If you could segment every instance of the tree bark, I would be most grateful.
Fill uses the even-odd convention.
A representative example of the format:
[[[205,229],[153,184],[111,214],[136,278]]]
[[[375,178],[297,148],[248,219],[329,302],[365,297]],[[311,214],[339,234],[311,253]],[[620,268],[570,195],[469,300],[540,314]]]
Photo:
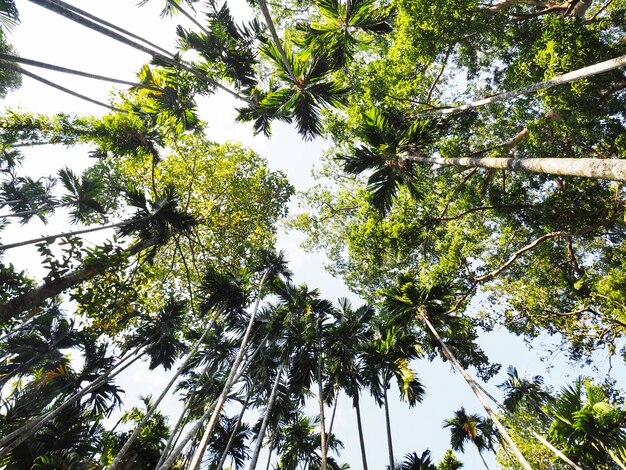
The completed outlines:
[[[236,374],[245,354],[252,331],[255,319],[260,303],[265,282],[269,273],[269,269],[266,269],[259,284],[258,296],[254,308],[252,312],[238,352],[234,360],[228,377],[221,393],[216,402],[215,410],[210,420],[197,450],[190,465],[189,470],[198,470],[207,447],[210,438],[218,422],[223,407],[226,401],[234,383]]]
[[[216,467],[215,466],[216,470],[222,470],[228,454],[233,444],[238,431],[241,425],[243,418],[244,414],[247,409],[252,392],[252,388],[246,396],[246,398],[238,417],[238,419],[232,431],[226,446],[224,450]]]
[[[358,433],[362,459],[363,466],[363,470],[368,470],[367,460],[364,439],[362,424],[360,408],[360,404],[358,392],[354,400],[354,404],[356,412]]]
[[[455,114],[485,105],[502,102],[523,95],[531,94],[537,91],[600,74],[622,67],[626,65],[626,55],[590,66],[586,67],[561,75],[557,76],[545,81],[536,83],[528,86],[468,103],[432,111],[418,113],[416,117],[438,117]]]
[[[474,158],[468,157],[452,158],[408,156],[407,160],[418,163],[427,163],[446,166],[457,166],[473,168],[482,168],[566,176],[573,176],[626,182],[626,159],[567,158],[500,158],[496,157]]]
[[[266,429],[277,397],[278,387],[279,387],[283,369],[281,365],[278,370],[276,376],[268,402],[267,408],[255,443],[255,447],[249,464],[249,470],[255,470],[259,458]],[[219,466],[217,470],[221,470]]]
[[[124,456],[148,422],[156,410],[159,405],[171,388],[193,356],[196,353],[205,337],[213,327],[216,320],[217,314],[215,314],[201,336],[196,342],[189,353],[154,403],[146,412],[143,418],[134,431],[124,444],[109,467],[109,470],[114,470],[119,466]]]
[[[0,305],[0,323],[3,323],[23,312],[39,305],[47,299],[52,298],[73,287],[100,274],[104,273],[106,269],[110,264],[111,259],[103,261],[90,263],[60,278],[51,280],[31,290]],[[155,244],[155,240],[145,240],[137,243],[126,249],[125,253],[131,256],[135,255]]]
[[[387,436],[388,452],[389,460],[389,470],[395,470],[395,461],[393,451],[393,445],[392,441],[390,420],[388,403],[387,388],[387,383],[383,384],[384,398],[384,405],[385,417]]]
[[[454,355],[449,349],[437,331],[428,319],[426,312],[422,308],[418,308],[417,311],[418,318],[426,325],[441,347],[444,355],[456,369],[460,372],[485,410],[499,432],[503,439],[509,446],[521,467],[526,470],[533,470],[517,447],[515,443],[506,430],[484,397],[476,383],[460,364]]]
[[[327,438],[325,426],[324,402],[323,387],[322,362],[321,356],[318,360],[317,370],[318,392],[318,401],[320,413],[320,435],[321,443],[320,441],[321,453],[321,470],[327,470]]]

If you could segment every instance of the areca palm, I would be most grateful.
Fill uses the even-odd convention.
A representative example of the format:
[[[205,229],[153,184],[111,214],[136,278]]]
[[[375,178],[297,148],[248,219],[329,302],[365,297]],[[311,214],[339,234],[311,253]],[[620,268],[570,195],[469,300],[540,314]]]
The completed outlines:
[[[357,32],[380,34],[389,32],[393,29],[391,23],[392,13],[390,8],[379,8],[374,0],[314,0],[314,4],[318,7],[322,17],[321,21],[316,21],[309,24],[300,23],[298,27],[306,33],[303,42],[315,56],[329,56],[335,68],[346,67],[353,57],[358,43]]]
[[[546,410],[554,418],[549,432],[551,440],[564,446],[564,452],[581,464],[594,468],[610,468],[615,465],[626,469],[626,463],[624,457],[626,453],[626,411],[611,403],[603,387],[593,385],[590,380],[580,378],[571,385],[564,387],[553,404],[547,405]]]
[[[437,467],[431,459],[430,450],[427,449],[420,455],[414,452],[406,455],[405,456],[402,462],[401,462],[395,467],[399,470],[437,470]]]
[[[507,370],[508,377],[504,383],[498,385],[505,395],[503,403],[508,410],[513,412],[522,407],[527,408],[532,412],[545,417],[545,413],[541,410],[544,404],[553,402],[555,398],[543,388],[543,378],[540,376],[535,376],[529,379],[519,377],[516,367],[509,366]]]
[[[529,465],[491,407],[474,379],[470,376],[441,336],[433,322],[442,325],[455,318],[448,314],[452,301],[449,291],[451,286],[444,284],[438,285],[427,288],[418,285],[415,280],[403,274],[400,278],[397,286],[387,291],[385,301],[387,308],[408,320],[412,316],[416,316],[424,325],[439,346],[444,357],[460,372],[487,413],[505,442],[511,449],[516,459],[524,469],[531,470]],[[478,355],[476,359],[474,348],[472,344],[469,355],[470,360],[485,360]],[[468,348],[467,338],[461,338],[461,351]],[[474,339],[470,335],[469,342]],[[454,334],[450,335],[454,338]]]
[[[460,409],[454,412],[454,417],[444,421],[444,427],[450,428],[451,436],[451,446],[454,450],[463,452],[467,441],[471,442],[477,449],[485,467],[489,468],[482,454],[486,450],[493,450],[493,436],[494,432],[491,423],[480,416],[476,414],[467,414],[463,406]]]
[[[390,111],[386,112],[376,109],[371,109],[365,113],[357,132],[364,144],[354,148],[352,154],[338,157],[343,163],[344,170],[349,173],[358,175],[364,172],[372,172],[368,178],[368,188],[371,194],[371,204],[384,215],[390,210],[395,196],[400,186],[406,187],[414,199],[419,200],[425,190],[420,180],[421,170],[408,156],[422,153],[434,143],[437,132],[437,127],[434,121],[423,120],[413,121],[403,115]]]
[[[102,253],[95,251],[94,255],[84,265],[69,273],[56,279],[51,280],[0,305],[0,322],[4,322],[42,303],[47,299],[53,298],[65,291],[76,286],[85,281],[103,273],[110,266],[116,266],[126,257],[146,252],[149,259],[155,255],[157,249],[168,241],[170,237],[178,233],[187,233],[196,223],[195,219],[177,208],[178,199],[172,188],[168,187],[153,201],[148,201],[144,193],[134,190],[128,190],[128,197],[129,205],[136,208],[134,216],[131,220],[118,224],[120,234],[124,236],[134,235],[139,237],[138,241],[118,254]]]
[[[287,60],[293,73],[293,77],[285,67],[277,46],[271,43],[263,46],[261,51],[275,68],[275,74],[281,85],[276,89],[264,92],[259,101],[239,110],[239,120],[249,121],[256,120],[259,124],[259,128],[265,132],[269,133],[269,127],[263,127],[264,122],[269,125],[268,119],[274,117],[286,120],[293,119],[299,132],[305,139],[309,140],[319,135],[321,128],[321,111],[324,107],[345,105],[345,94],[349,89],[334,79],[332,63],[326,58],[314,56],[303,53],[297,53],[290,49],[285,50]]]

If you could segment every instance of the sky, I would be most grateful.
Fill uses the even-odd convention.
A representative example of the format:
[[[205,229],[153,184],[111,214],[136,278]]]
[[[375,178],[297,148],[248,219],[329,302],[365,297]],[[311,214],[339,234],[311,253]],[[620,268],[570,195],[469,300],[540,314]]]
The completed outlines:
[[[16,0],[22,23],[9,34],[9,39],[21,56],[120,79],[133,80],[141,65],[148,60],[148,56],[68,21],[25,0]],[[432,362],[418,361],[414,365],[426,388],[426,397],[423,403],[412,409],[396,400],[390,405],[396,460],[413,451],[419,453],[430,447],[435,460],[440,460],[449,444],[449,433],[441,427],[443,420],[452,416],[453,411],[464,405],[468,412],[484,414],[460,375],[452,372],[449,365],[436,360]],[[262,136],[254,137],[250,126],[234,122],[236,102],[231,96],[218,95],[200,101],[200,117],[209,124],[208,136],[217,141],[234,140],[242,142],[267,159],[270,168],[283,170],[299,191],[312,185],[311,170],[329,144],[322,141],[303,142],[293,127],[277,123],[271,140]],[[544,375],[547,383],[558,388],[587,371],[571,368],[562,356],[558,356],[550,363],[541,362],[536,352],[530,353],[523,341],[497,329],[480,337],[479,342],[488,355],[503,365],[502,371],[487,387],[495,396],[499,395],[495,384],[503,382],[507,364],[515,364],[521,375]],[[177,17],[174,22],[158,19],[164,0],[152,0],[140,9],[131,0],[73,0],[72,4],[143,36],[169,50],[173,50],[175,25],[178,21],[187,26],[183,17]],[[295,232],[280,235],[279,248],[286,250],[296,282],[305,282],[311,287],[318,287],[325,298],[350,297],[357,306],[361,302],[346,289],[341,280],[333,278],[322,269],[323,257],[321,253],[306,253],[298,246],[303,237]],[[21,89],[7,96],[3,104],[8,108],[44,113],[101,114],[107,111],[24,77]],[[90,164],[85,147],[76,149],[41,147],[28,150],[23,172],[34,177],[52,174],[65,165],[80,170]],[[371,400],[365,400],[363,413],[370,468],[379,469],[388,464],[383,410],[376,407]],[[346,397],[341,398],[334,431],[346,446],[338,461],[350,463],[351,468],[361,468],[354,411]],[[132,370],[122,378],[122,385],[126,390],[126,403],[137,404],[137,395],[149,393],[157,396],[171,375],[159,369],[148,374],[146,366]],[[98,100],[108,101],[110,84],[30,68],[39,74]],[[59,232],[68,228],[61,221],[47,224],[33,223],[24,228],[2,231],[2,243]],[[6,259],[35,274],[39,261],[28,247],[11,253]],[[474,449],[468,448],[464,455],[458,455],[468,469],[483,468]],[[230,3],[236,18],[248,18],[249,14],[243,0]],[[175,398],[164,401],[163,410],[172,416],[179,407]],[[600,376],[609,369],[607,361],[600,363]],[[493,462],[493,456],[487,456],[488,462]]]

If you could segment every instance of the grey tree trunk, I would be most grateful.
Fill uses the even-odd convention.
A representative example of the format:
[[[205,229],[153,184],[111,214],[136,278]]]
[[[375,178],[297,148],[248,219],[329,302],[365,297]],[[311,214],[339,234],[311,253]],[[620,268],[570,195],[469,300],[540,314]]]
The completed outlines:
[[[317,371],[318,385],[318,401],[320,413],[320,436],[321,440],[320,445],[321,449],[321,470],[327,470],[327,438],[325,426],[325,414],[324,405],[323,386],[322,363],[321,357],[318,361]]]
[[[216,467],[215,466],[216,470],[222,470],[225,462],[234,442],[235,438],[240,427],[243,419],[244,414],[247,409],[252,392],[252,388],[246,396],[246,398],[238,417],[237,421],[230,436],[225,449],[224,450]]]
[[[215,410],[209,422],[195,454],[190,465],[189,470],[198,470],[207,447],[210,438],[214,431],[217,424],[223,407],[233,386],[237,372],[246,352],[251,335],[255,319],[260,303],[265,282],[270,271],[266,269],[260,281],[258,295],[255,305],[252,312],[238,352],[234,360],[228,377],[221,393],[216,402]]]
[[[282,365],[278,370],[276,376],[270,395],[266,411],[256,440],[254,450],[249,465],[249,470],[255,470],[259,457],[263,441],[265,434],[277,396],[278,389],[283,370]]]
[[[358,430],[361,453],[363,466],[363,470],[368,470],[367,460],[364,439],[362,424],[360,408],[360,403],[358,395],[358,391],[354,402],[355,406],[357,421],[357,426]]]
[[[431,333],[435,338],[441,347],[444,355],[456,369],[460,372],[491,419],[505,442],[508,444],[516,459],[523,469],[528,470],[533,470],[517,447],[515,443],[506,430],[491,407],[486,400],[476,383],[461,365],[442,339],[437,331],[428,319],[426,312],[422,308],[418,308],[417,313],[419,319],[423,321]]]
[[[446,166],[457,166],[473,168],[483,168],[564,176],[574,176],[597,179],[601,179],[626,182],[626,159],[569,158],[499,158],[495,157],[475,158],[470,157],[452,158],[409,156],[407,160],[419,163],[427,163]]]
[[[387,435],[388,452],[389,462],[389,470],[395,470],[395,461],[393,451],[393,445],[391,433],[390,417],[389,412],[387,390],[387,383],[383,384],[384,396],[384,403],[385,419]]]
[[[477,108],[484,105],[502,102],[523,95],[531,94],[537,91],[600,74],[622,67],[626,65],[626,56],[622,56],[609,60],[554,77],[551,79],[507,92],[502,93],[479,100],[464,104],[427,112],[418,113],[416,117],[438,117],[460,113],[469,109]]]
[[[196,342],[189,353],[154,403],[146,412],[143,418],[134,431],[124,444],[109,467],[110,470],[118,468],[124,456],[148,422],[156,410],[158,406],[167,394],[195,353],[196,353],[205,337],[213,327],[216,320],[217,314],[214,315],[209,324],[201,336]]]

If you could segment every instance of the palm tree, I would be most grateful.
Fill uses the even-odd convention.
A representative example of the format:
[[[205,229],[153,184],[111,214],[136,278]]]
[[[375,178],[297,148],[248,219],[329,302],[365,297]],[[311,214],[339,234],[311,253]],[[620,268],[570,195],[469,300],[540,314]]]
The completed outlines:
[[[447,313],[450,309],[448,304],[452,301],[448,292],[451,286],[443,284],[432,287],[428,289],[420,286],[409,276],[404,275],[399,278],[398,285],[385,293],[385,304],[389,310],[395,313],[400,317],[409,318],[414,315],[424,324],[441,349],[442,354],[462,375],[481,404],[503,439],[510,448],[516,459],[525,470],[532,470],[529,465],[489,404],[475,381],[468,373],[444,341],[432,322],[431,318],[439,324],[455,319]]]
[[[490,157],[482,158],[472,157],[446,158],[426,156],[426,151],[430,149],[435,141],[439,125],[428,118],[414,118],[389,111],[374,109],[366,112],[358,129],[357,135],[365,145],[355,147],[351,155],[343,155],[336,158],[343,162],[345,172],[358,175],[365,172],[371,172],[368,182],[372,203],[384,216],[392,206],[394,197],[400,185],[406,187],[412,196],[418,200],[425,190],[425,170],[416,164],[427,163],[438,165],[452,165],[473,168],[483,168],[567,176],[574,176],[621,181],[626,181],[626,160],[619,159],[571,158],[510,158]]]
[[[589,468],[598,468],[602,465],[609,465],[613,463],[623,469],[626,468],[624,457],[626,453],[626,411],[611,403],[606,391],[600,386],[593,385],[589,379],[580,378],[571,385],[562,388],[554,403],[547,405],[546,409],[553,420],[549,431],[551,440],[563,446],[565,454]]]
[[[283,86],[275,88],[270,83],[270,91],[262,92],[253,102],[246,107],[239,109],[239,120],[246,121],[256,120],[255,127],[269,134],[269,120],[276,118],[289,121],[295,120],[297,129],[304,139],[309,140],[319,135],[321,128],[321,119],[320,112],[322,108],[330,106],[340,106],[344,104],[347,87],[337,82],[331,75],[333,70],[331,62],[327,58],[313,56],[303,53],[295,53],[290,49],[286,49],[284,60],[276,46],[270,43],[263,46],[261,51],[275,68],[275,75]],[[285,60],[289,65],[288,70],[284,65]]]
[[[16,25],[19,21],[19,14],[15,4],[14,0],[0,0],[0,25],[3,28],[9,29]]]
[[[554,401],[552,395],[543,388],[543,377],[537,375],[529,379],[519,377],[517,370],[514,366],[507,367],[507,377],[506,381],[498,386],[503,392],[505,397],[503,403],[504,407],[511,412],[514,412],[521,407],[525,408],[534,414],[545,417],[543,410],[543,406]]]
[[[153,257],[159,247],[163,245],[175,234],[188,232],[196,222],[194,218],[177,209],[178,199],[172,188],[168,187],[165,191],[152,202],[148,201],[144,193],[134,190],[127,191],[129,205],[136,208],[135,214],[129,221],[118,224],[118,231],[120,235],[125,236],[135,235],[139,237],[139,241],[117,254],[95,252],[91,260],[75,270],[63,276],[46,282],[0,305],[0,322],[5,322],[10,319],[77,285],[102,273],[111,266],[116,266],[126,257],[130,257],[146,251],[148,258]]]
[[[314,0],[314,4],[318,7],[322,19],[309,24],[300,23],[296,26],[305,33],[303,40],[304,45],[316,56],[328,56],[336,69],[346,67],[353,58],[356,47],[359,41],[355,33],[359,32],[381,34],[391,32],[392,28],[391,22],[392,16],[391,8],[379,8],[374,0]]]
[[[365,366],[364,368],[365,382],[378,405],[384,407],[389,458],[389,468],[393,470],[395,466],[389,409],[388,391],[391,386],[391,380],[395,377],[400,393],[400,397],[412,407],[423,400],[425,391],[421,382],[409,364],[409,361],[418,357],[418,351],[416,347],[416,338],[411,332],[397,326],[389,319],[382,318],[374,326],[374,332],[371,342],[363,346],[362,355]]]
[[[430,450],[426,449],[422,454],[418,456],[415,452],[405,455],[404,460],[395,466],[399,470],[437,470],[437,467],[431,459]]]
[[[484,450],[493,450],[493,429],[491,423],[480,416],[476,414],[467,414],[463,406],[460,409],[454,412],[454,417],[444,421],[444,427],[450,428],[451,436],[451,448],[457,451],[463,452],[466,440],[471,442],[476,448],[485,467],[489,468],[482,454]]]

